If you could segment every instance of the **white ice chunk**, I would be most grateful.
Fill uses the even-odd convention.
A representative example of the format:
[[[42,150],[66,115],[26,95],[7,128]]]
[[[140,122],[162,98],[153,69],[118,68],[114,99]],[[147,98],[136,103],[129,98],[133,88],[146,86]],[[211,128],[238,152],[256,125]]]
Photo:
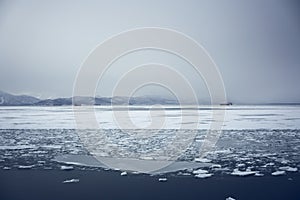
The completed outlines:
[[[3,170],[10,170],[12,168],[8,167],[3,167]]]
[[[11,146],[3,145],[5,146],[0,146],[0,150],[15,150],[28,149],[32,149],[37,147],[33,145],[17,145]]]
[[[224,200],[237,200],[231,197],[228,197]]]
[[[213,164],[213,166],[212,164],[210,168],[219,168],[223,167],[219,164]]]
[[[78,183],[79,181],[79,179],[68,179],[62,182],[65,184],[66,183]]]
[[[17,167],[20,169],[30,169],[34,167],[36,165],[30,165],[24,166],[26,165],[21,165]]]
[[[167,178],[159,178],[158,181],[161,182],[166,182],[167,180]]]
[[[61,166],[61,168],[59,169],[64,170],[73,170],[75,168],[72,166]]]
[[[270,174],[274,175],[273,176],[285,175],[287,173],[284,171],[276,171]]]
[[[239,171],[238,169],[234,169],[234,170],[231,174],[231,175],[240,176],[248,176],[253,175],[259,172],[255,171],[249,171],[251,170],[243,171]]]
[[[141,156],[140,159],[145,160],[154,160],[154,158],[152,157],[147,156],[149,157],[146,156]]]
[[[285,166],[283,167],[279,167],[280,170],[291,172],[297,172],[298,170],[299,169],[295,167]]]
[[[207,178],[212,176],[214,174],[196,174],[195,177],[198,178]]]
[[[206,158],[195,158],[194,161],[197,162],[205,163],[209,163],[212,161]]]
[[[260,167],[264,167],[265,168],[269,166],[274,166],[276,164],[272,162],[270,163],[268,163]]]
[[[207,170],[197,169],[199,170],[195,170],[194,169],[193,174],[206,174],[209,172]]]
[[[125,171],[120,174],[122,176],[126,176],[127,174],[127,172]]]
[[[264,174],[257,172],[257,174],[256,172],[254,176],[260,177],[264,176]]]

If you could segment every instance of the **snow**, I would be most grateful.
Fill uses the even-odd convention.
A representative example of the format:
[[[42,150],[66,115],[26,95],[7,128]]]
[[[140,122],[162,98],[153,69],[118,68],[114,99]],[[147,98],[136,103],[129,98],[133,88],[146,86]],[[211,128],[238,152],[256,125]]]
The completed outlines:
[[[122,176],[126,176],[127,174],[127,172],[125,171],[120,174]]]
[[[279,167],[280,170],[284,171],[293,172],[297,172],[298,170],[299,169],[295,167],[285,166],[283,167]]]
[[[276,171],[272,173],[271,174],[271,175],[276,176],[284,175],[287,173],[284,171]]]
[[[79,179],[68,179],[63,181],[64,184],[69,183],[78,183],[79,181]]]
[[[239,106],[235,105],[226,110],[226,119],[224,123],[223,130],[244,129],[272,129],[276,126],[276,129],[299,129],[300,108],[296,106]],[[5,107],[0,107],[0,119],[10,118],[10,120],[0,120],[0,126],[3,127],[13,129],[74,129],[76,126],[73,110],[71,106],[47,107],[21,106],[23,107],[10,107],[10,110]],[[176,129],[180,128],[182,123],[181,116],[181,106],[172,105],[172,109],[165,109],[166,116],[174,116],[172,117],[166,117],[161,115],[161,110],[151,110],[151,117],[153,121],[157,121],[162,120],[166,122],[162,129]],[[101,128],[110,129],[114,129],[118,128],[118,124],[116,120],[114,120],[114,112],[111,106],[94,106],[96,118],[102,126]],[[123,111],[121,106],[119,112],[128,112],[131,119],[137,127],[143,127],[149,124],[149,120],[144,120],[149,114],[149,108],[152,106],[130,106],[130,108]],[[212,106],[208,105],[209,106],[199,106],[198,116],[201,115],[201,122],[211,121],[212,115]],[[190,116],[184,116],[187,124],[191,123],[193,127],[197,116],[197,112],[192,115]],[[198,128],[205,129],[210,128],[210,123],[200,123]],[[278,121],[283,122],[285,123],[278,123]],[[164,108],[168,108],[168,106],[164,106]],[[190,115],[188,111],[186,115]],[[25,113],[27,117],[23,117]]]
[[[161,182],[166,182],[167,180],[167,178],[159,178],[158,181]]]

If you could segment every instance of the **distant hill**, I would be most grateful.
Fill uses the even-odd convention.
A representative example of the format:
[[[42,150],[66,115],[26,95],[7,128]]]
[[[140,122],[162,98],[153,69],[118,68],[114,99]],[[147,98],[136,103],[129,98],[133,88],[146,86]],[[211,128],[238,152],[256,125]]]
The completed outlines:
[[[97,98],[89,97],[60,98],[50,99],[44,99],[42,100],[31,96],[25,95],[14,95],[4,92],[0,92],[0,106],[59,106],[72,105],[72,104],[80,106],[81,105],[112,105],[110,104],[117,105],[153,105],[157,104],[166,105],[175,105],[179,104],[177,100],[169,99],[164,98],[156,96],[130,97],[132,98],[126,97],[95,97]]]
[[[14,95],[1,91],[0,92],[0,106],[19,106],[28,105],[32,105],[40,101],[40,99],[31,96],[25,95]]]

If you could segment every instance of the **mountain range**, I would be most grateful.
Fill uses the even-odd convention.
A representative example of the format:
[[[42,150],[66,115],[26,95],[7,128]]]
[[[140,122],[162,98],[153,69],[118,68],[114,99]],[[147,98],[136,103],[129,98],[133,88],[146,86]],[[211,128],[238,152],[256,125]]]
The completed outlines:
[[[112,105],[110,104],[117,105],[153,105],[157,104],[168,105],[175,105],[179,104],[177,100],[173,99],[169,99],[156,96],[152,96],[128,97],[118,97],[120,96],[114,97],[75,97],[63,98],[45,99],[41,99],[27,95],[15,95],[0,91],[0,106],[55,106],[76,105],[80,106],[81,105]]]

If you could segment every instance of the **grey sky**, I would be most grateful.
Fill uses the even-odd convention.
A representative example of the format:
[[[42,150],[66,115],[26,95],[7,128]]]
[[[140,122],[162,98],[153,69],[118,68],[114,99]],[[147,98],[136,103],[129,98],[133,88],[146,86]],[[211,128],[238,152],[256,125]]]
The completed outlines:
[[[220,69],[225,84],[227,95],[230,101],[241,103],[286,102],[300,102],[300,9],[299,2],[288,0],[262,0],[236,1],[232,0],[216,1],[158,1],[66,1],[18,1],[0,0],[0,90],[18,94],[24,93],[44,98],[72,95],[73,83],[80,65],[92,49],[109,37],[123,31],[134,28],[151,26],[169,28],[182,32],[190,36],[205,47]],[[100,84],[99,95],[109,96],[111,92],[111,86],[123,70],[137,64],[153,61],[171,64],[187,76],[198,90],[198,97],[204,99],[208,96],[204,84],[199,78],[195,76],[187,64],[170,55],[160,52],[145,51],[132,54],[112,66],[112,70]],[[157,94],[163,93],[157,89]]]

